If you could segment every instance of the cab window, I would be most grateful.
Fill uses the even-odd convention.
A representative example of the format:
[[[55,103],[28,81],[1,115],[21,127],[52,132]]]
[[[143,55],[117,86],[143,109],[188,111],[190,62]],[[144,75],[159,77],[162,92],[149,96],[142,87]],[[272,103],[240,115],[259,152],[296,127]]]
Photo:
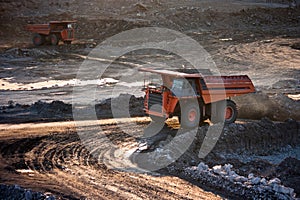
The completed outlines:
[[[174,79],[173,82],[171,91],[172,91],[175,96],[193,96],[198,94],[196,86],[195,79],[186,79],[180,78],[182,79]]]

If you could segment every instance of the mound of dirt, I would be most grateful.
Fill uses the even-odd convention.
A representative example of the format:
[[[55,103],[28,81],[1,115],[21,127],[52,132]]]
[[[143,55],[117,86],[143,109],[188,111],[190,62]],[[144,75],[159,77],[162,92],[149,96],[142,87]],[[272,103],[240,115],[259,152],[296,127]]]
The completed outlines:
[[[96,110],[96,115],[97,113],[98,118],[102,118],[123,117],[129,117],[124,113],[118,113],[118,116],[114,116],[112,112],[112,110],[120,111],[124,110],[124,106],[125,108],[127,101],[129,106],[128,108],[130,116],[135,117],[139,116],[143,116],[145,115],[143,109],[143,103],[144,99],[142,97],[138,97],[138,98],[132,95],[128,94],[121,94],[116,98],[110,98],[103,101],[95,106]]]
[[[48,121],[54,121],[71,120],[72,118],[72,106],[61,101],[54,101],[50,103],[42,102],[43,101],[39,101],[31,105],[28,105],[12,104],[8,106],[2,106],[0,109],[0,122],[3,123],[25,123],[29,122]]]
[[[190,167],[185,169],[184,174],[185,176],[197,181],[215,188],[219,188],[234,194],[241,196],[245,199],[282,199],[287,200],[295,198],[294,188],[285,187],[277,177],[268,181],[264,178],[258,177],[250,173],[247,177],[238,175],[236,172],[231,169],[233,165],[229,164],[225,164],[224,166],[218,165],[210,168],[202,162],[196,167]]]
[[[290,157],[288,157],[277,166],[275,172],[271,175],[276,176],[282,180],[282,181],[286,186],[294,188],[297,192],[298,194],[298,198],[300,195],[300,187],[299,183],[300,177],[300,160]]]
[[[275,123],[264,117],[261,121],[242,124],[231,124],[224,127],[220,138],[216,137],[215,133],[208,135],[209,126],[200,127],[193,142],[189,148],[177,161],[160,171],[175,174],[181,174],[184,178],[188,179],[196,180],[205,186],[207,181],[217,187],[222,185],[227,187],[226,184],[219,180],[221,177],[209,176],[208,180],[200,178],[204,176],[198,174],[195,179],[194,175],[198,173],[191,169],[187,175],[183,169],[196,165],[196,163],[204,162],[212,167],[216,165],[225,164],[229,163],[233,165],[232,169],[242,176],[247,176],[252,173],[256,176],[269,178],[286,177],[281,180],[288,186],[294,188],[296,193],[300,194],[298,187],[294,187],[291,183],[300,185],[296,177],[300,176],[297,168],[300,157],[300,150],[298,146],[300,141],[300,122],[291,119],[281,123]],[[172,130],[165,128],[158,134],[164,135],[166,137],[159,137],[164,141],[152,141],[156,136],[141,140],[144,146],[145,141],[149,142],[147,150],[143,150],[145,153],[153,151],[156,156],[155,159],[160,161],[168,157],[172,159],[173,153],[169,153],[165,151],[165,145],[174,140],[174,137],[184,137],[179,140],[188,141],[190,136],[184,132],[190,132],[182,130]],[[207,137],[211,141],[215,140],[216,144],[210,153],[204,158],[199,157],[203,142],[208,141]],[[139,164],[139,157],[143,159],[140,164],[141,167],[148,167],[149,163],[153,163],[153,158],[149,156],[148,161],[145,156],[137,155],[132,159]],[[284,156],[288,157],[291,156],[293,151],[297,151],[298,158],[282,160],[281,162],[279,158]],[[247,192],[243,189],[237,189],[230,180],[228,188],[235,188],[238,193],[242,191]],[[275,159],[267,159],[270,155],[274,155]],[[278,155],[282,152],[286,153],[281,156]],[[249,199],[251,191],[248,191]],[[210,127],[219,126],[217,124]],[[285,176],[288,172],[290,176]],[[260,190],[255,187],[255,191]],[[274,190],[271,196],[274,195]],[[257,194],[261,194],[259,191]]]
[[[66,121],[73,120],[72,105],[61,101],[54,101],[50,103],[39,101],[31,105],[26,105],[14,104],[14,102],[9,102],[9,106],[0,106],[0,123],[20,123],[33,122]],[[117,97],[112,99],[110,98],[102,101],[102,102],[95,104],[95,107],[88,105],[74,105],[75,108],[80,107],[80,112],[83,120],[89,119],[91,114],[96,112],[98,119],[102,119],[116,117],[130,117],[125,114],[123,115],[114,116],[112,112],[112,100],[115,106],[114,109],[119,110],[123,110],[124,104],[126,102],[128,102],[131,117],[144,116],[143,105],[143,98],[140,97],[138,98],[132,95],[126,94],[121,94]]]
[[[268,119],[265,118],[259,121],[242,124],[233,123],[233,124],[225,125],[220,136],[214,135],[207,135],[216,133],[209,132],[209,129],[213,130],[220,124],[199,127],[198,131],[195,138],[188,151],[182,157],[184,163],[188,163],[202,161],[199,157],[200,149],[204,140],[208,141],[208,139],[215,140],[216,144],[212,150],[204,159],[205,162],[209,161],[218,160],[218,162],[227,158],[233,158],[233,155],[253,155],[262,156],[271,155],[275,152],[277,152],[288,146],[295,147],[300,143],[300,122],[293,120],[288,120],[285,122],[275,123]],[[190,131],[182,129],[176,130],[177,129],[172,130],[165,128],[158,133],[161,135],[169,135],[164,138],[166,141],[153,142],[153,137],[146,138],[146,142],[149,142],[149,149],[156,149],[171,141],[177,133],[183,134]],[[250,156],[248,162],[251,162]]]
[[[239,111],[238,117],[248,119],[260,119],[264,117],[267,117],[272,120],[279,121],[284,121],[290,118],[297,120],[300,120],[300,113],[296,111],[300,110],[300,101],[294,100],[282,94],[278,94],[271,96],[266,94],[262,92],[258,92],[254,94],[249,94],[233,98],[238,106],[238,113]]]
[[[217,154],[233,154],[231,153],[241,154],[246,152],[251,154],[262,155],[268,155],[274,151],[281,150],[279,149],[288,145],[294,146],[299,144],[300,140],[300,123],[294,120],[288,120],[283,123],[275,123],[265,117],[262,121],[244,124],[230,124],[229,126],[225,126],[223,133],[218,141],[216,146],[213,151]]]
[[[1,55],[2,58],[13,59],[13,58],[30,57],[44,57],[48,56],[49,57],[54,56],[58,56],[59,52],[58,52],[55,50],[49,50],[43,49],[45,50],[39,49],[33,49],[17,48],[14,48],[7,50],[2,54]]]

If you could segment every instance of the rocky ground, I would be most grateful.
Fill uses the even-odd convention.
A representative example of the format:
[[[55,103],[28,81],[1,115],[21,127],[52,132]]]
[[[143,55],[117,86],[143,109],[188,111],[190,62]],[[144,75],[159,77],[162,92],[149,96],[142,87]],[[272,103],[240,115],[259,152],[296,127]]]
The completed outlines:
[[[300,121],[300,53],[300,10],[297,6],[298,1],[275,0],[268,2],[262,0],[202,1],[191,0],[179,1],[142,1],[96,0],[85,2],[76,0],[70,1],[0,1],[0,8],[0,91],[0,168],[1,176],[0,197],[15,199],[23,198],[30,199],[125,199],[183,199],[258,198],[292,199],[299,196]],[[226,126],[221,131],[220,137],[206,137],[209,126],[202,126],[194,132],[194,138],[190,136],[191,132],[180,128],[176,119],[170,119],[160,132],[159,136],[151,137],[146,138],[147,127],[152,126],[149,119],[142,112],[143,94],[140,90],[144,83],[141,77],[133,85],[130,78],[137,74],[136,68],[144,64],[162,62],[171,67],[190,66],[181,57],[172,53],[159,50],[142,50],[128,53],[118,58],[109,58],[112,63],[101,77],[78,79],[78,72],[93,49],[109,37],[123,31],[146,26],[168,28],[181,32],[194,39],[207,50],[215,63],[219,72],[226,75],[246,74],[253,80],[257,93],[234,98],[239,108],[239,118],[237,123]],[[30,43],[32,35],[24,30],[26,23],[43,23],[53,20],[77,19],[76,39],[71,45],[45,46],[35,47]],[[123,102],[128,102],[129,114],[134,122],[112,120],[112,102],[117,103],[119,110],[123,109]],[[192,140],[188,149],[178,158],[171,152],[164,149],[169,143]],[[216,145],[206,157],[199,157],[200,148],[207,140],[216,141]],[[88,120],[83,123],[74,124],[73,106],[80,108],[81,118]],[[144,171],[159,161],[161,163],[171,163],[160,169],[150,173]],[[81,92],[95,89],[95,98],[86,97]],[[90,139],[86,141],[81,132],[87,132],[92,134]],[[219,125],[210,125],[211,129],[218,129]],[[91,111],[95,113],[95,118],[90,117]],[[103,133],[109,140],[103,141]],[[108,61],[95,60],[100,64]],[[159,137],[163,141],[156,141],[155,137]]]

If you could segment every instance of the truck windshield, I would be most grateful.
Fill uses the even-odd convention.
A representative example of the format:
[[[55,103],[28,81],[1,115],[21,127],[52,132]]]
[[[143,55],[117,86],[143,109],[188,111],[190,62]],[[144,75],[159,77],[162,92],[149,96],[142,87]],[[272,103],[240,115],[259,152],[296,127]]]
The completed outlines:
[[[193,96],[197,94],[195,82],[195,80],[191,79],[189,80],[185,79],[181,78],[183,79],[174,79],[173,82],[171,91],[172,91],[175,96]]]
[[[172,90],[175,90],[182,89],[184,84],[184,79],[174,79],[173,81]]]

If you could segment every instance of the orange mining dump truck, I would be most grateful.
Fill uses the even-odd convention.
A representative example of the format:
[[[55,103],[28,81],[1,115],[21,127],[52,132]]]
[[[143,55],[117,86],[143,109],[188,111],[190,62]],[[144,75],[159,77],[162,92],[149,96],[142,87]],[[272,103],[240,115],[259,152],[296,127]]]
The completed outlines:
[[[53,44],[51,45],[56,45],[58,44],[60,40],[67,44],[71,44],[71,43],[74,39],[74,25],[77,21],[51,21],[47,24],[29,24],[24,28],[27,30],[33,33],[32,41],[34,45],[38,46],[43,44],[47,42]]]
[[[145,92],[144,109],[146,113],[150,116],[153,121],[160,121],[162,122],[171,117],[177,116],[182,127],[187,128],[194,128],[201,124],[208,119],[214,123],[220,122],[231,123],[235,122],[237,115],[237,108],[235,103],[229,98],[236,96],[254,92],[255,90],[253,83],[247,75],[229,76],[223,76],[203,75],[198,72],[189,73],[163,69],[141,68],[138,71],[160,74],[162,78],[162,84],[158,85],[149,84],[144,87]]]

